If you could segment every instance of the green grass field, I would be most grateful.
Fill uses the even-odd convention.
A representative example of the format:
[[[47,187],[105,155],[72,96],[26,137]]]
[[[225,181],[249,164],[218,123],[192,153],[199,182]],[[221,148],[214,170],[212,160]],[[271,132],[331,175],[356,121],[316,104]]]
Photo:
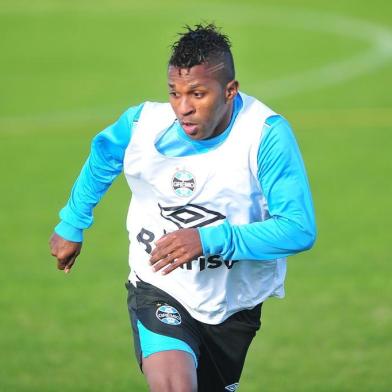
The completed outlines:
[[[67,276],[57,271],[46,244],[73,182],[88,153],[91,136],[115,120],[127,107],[146,100],[166,100],[166,66],[170,44],[183,25],[215,20],[232,38],[238,78],[244,92],[255,95],[289,119],[295,130],[306,163],[314,197],[319,233],[318,241],[312,251],[289,259],[286,300],[271,300],[264,306],[263,327],[250,350],[241,382],[241,391],[360,392],[392,392],[392,265],[388,247],[391,243],[392,157],[392,96],[392,5],[385,1],[343,0],[319,1],[301,0],[267,1],[143,2],[129,1],[0,0],[0,148],[1,170],[0,259],[0,391],[114,391],[146,391],[145,383],[134,358],[123,283],[128,273],[125,217],[130,193],[121,177],[96,209],[94,226],[86,233],[84,249],[74,270]]]

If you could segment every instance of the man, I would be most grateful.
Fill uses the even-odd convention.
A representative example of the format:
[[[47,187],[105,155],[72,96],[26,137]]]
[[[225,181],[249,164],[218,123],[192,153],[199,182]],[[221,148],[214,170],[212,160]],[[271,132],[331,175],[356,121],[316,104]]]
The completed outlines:
[[[310,190],[300,153],[289,125],[286,120],[255,99],[239,92],[229,40],[212,25],[198,25],[188,29],[173,46],[168,68],[169,104],[146,102],[125,112],[116,123],[104,130],[94,138],[90,155],[74,186],[68,203],[60,214],[61,219],[50,242],[52,253],[57,259],[59,269],[69,272],[81,250],[83,230],[91,225],[93,208],[118,174],[123,170],[133,194],[127,221],[130,240],[130,273],[127,287],[129,291],[128,302],[134,337],[136,354],[151,391],[233,391],[237,389],[247,350],[259,327],[262,303],[269,297],[284,297],[285,257],[310,248],[315,241],[315,224]]]

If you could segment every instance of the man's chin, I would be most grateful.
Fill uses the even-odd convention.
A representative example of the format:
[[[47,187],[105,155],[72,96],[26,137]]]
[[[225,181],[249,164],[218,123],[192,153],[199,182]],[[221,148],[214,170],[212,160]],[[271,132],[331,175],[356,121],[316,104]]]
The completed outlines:
[[[206,138],[203,133],[199,132],[197,132],[193,134],[187,134],[188,137],[193,140],[202,140],[206,139]]]

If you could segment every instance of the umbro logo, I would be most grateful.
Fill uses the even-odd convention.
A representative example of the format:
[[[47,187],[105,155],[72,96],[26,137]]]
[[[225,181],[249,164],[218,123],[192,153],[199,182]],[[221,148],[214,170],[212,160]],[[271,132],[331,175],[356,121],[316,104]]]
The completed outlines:
[[[229,385],[225,387],[225,390],[232,392],[236,391],[238,389],[239,385],[239,383],[235,383],[230,385]]]
[[[218,220],[221,220],[227,218],[225,216],[218,212],[207,209],[207,208],[192,204],[187,204],[182,206],[164,207],[158,204],[160,209],[161,215],[163,218],[172,222],[179,228],[193,228],[205,226]]]

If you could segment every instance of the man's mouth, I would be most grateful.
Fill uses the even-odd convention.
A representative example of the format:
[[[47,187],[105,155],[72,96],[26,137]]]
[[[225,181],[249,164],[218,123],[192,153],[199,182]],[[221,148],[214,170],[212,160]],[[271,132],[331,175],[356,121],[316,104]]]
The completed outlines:
[[[193,123],[189,122],[181,122],[181,125],[186,134],[191,135],[192,135],[196,134],[197,130],[197,125]]]

